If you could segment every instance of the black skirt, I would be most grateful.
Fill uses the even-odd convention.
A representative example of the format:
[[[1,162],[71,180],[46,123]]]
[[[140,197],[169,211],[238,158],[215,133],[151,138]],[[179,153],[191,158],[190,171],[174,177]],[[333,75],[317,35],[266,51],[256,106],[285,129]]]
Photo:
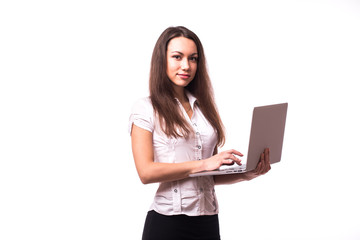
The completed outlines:
[[[196,216],[178,215],[168,216],[160,214],[154,211],[149,211],[146,219],[143,234],[142,240],[220,240],[219,227],[218,215],[202,216]]]

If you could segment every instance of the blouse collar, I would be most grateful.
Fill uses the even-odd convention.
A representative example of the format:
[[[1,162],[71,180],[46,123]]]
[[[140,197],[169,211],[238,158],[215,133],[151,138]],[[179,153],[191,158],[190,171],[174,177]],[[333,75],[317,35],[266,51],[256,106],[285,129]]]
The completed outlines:
[[[185,93],[187,97],[189,100],[190,105],[192,109],[194,109],[194,105],[197,100],[197,98],[192,95],[189,91],[185,90]]]

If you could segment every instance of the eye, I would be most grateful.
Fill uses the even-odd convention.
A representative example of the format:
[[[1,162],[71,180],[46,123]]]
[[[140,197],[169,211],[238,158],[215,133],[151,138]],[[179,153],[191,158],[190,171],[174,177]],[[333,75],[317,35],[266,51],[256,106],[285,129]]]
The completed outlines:
[[[176,55],[172,56],[172,57],[177,60],[181,60],[181,56],[179,55]]]
[[[198,60],[198,58],[196,57],[190,57],[190,61],[197,62]]]

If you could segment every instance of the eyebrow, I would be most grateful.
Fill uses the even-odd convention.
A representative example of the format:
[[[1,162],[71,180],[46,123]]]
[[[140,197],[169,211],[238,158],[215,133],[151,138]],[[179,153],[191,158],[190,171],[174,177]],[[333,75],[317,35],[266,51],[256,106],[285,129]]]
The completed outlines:
[[[183,55],[184,55],[182,52],[178,51],[174,51],[170,53],[177,53]],[[198,53],[194,53],[189,56],[199,55],[198,54]]]

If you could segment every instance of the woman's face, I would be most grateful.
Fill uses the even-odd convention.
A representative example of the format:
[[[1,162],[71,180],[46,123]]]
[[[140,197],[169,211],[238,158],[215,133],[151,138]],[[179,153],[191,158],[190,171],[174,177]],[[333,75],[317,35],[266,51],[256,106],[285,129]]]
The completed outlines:
[[[194,79],[197,69],[198,54],[196,45],[193,40],[183,37],[172,38],[168,44],[167,51],[167,69],[166,71],[167,75],[174,85],[180,87],[185,87]]]

